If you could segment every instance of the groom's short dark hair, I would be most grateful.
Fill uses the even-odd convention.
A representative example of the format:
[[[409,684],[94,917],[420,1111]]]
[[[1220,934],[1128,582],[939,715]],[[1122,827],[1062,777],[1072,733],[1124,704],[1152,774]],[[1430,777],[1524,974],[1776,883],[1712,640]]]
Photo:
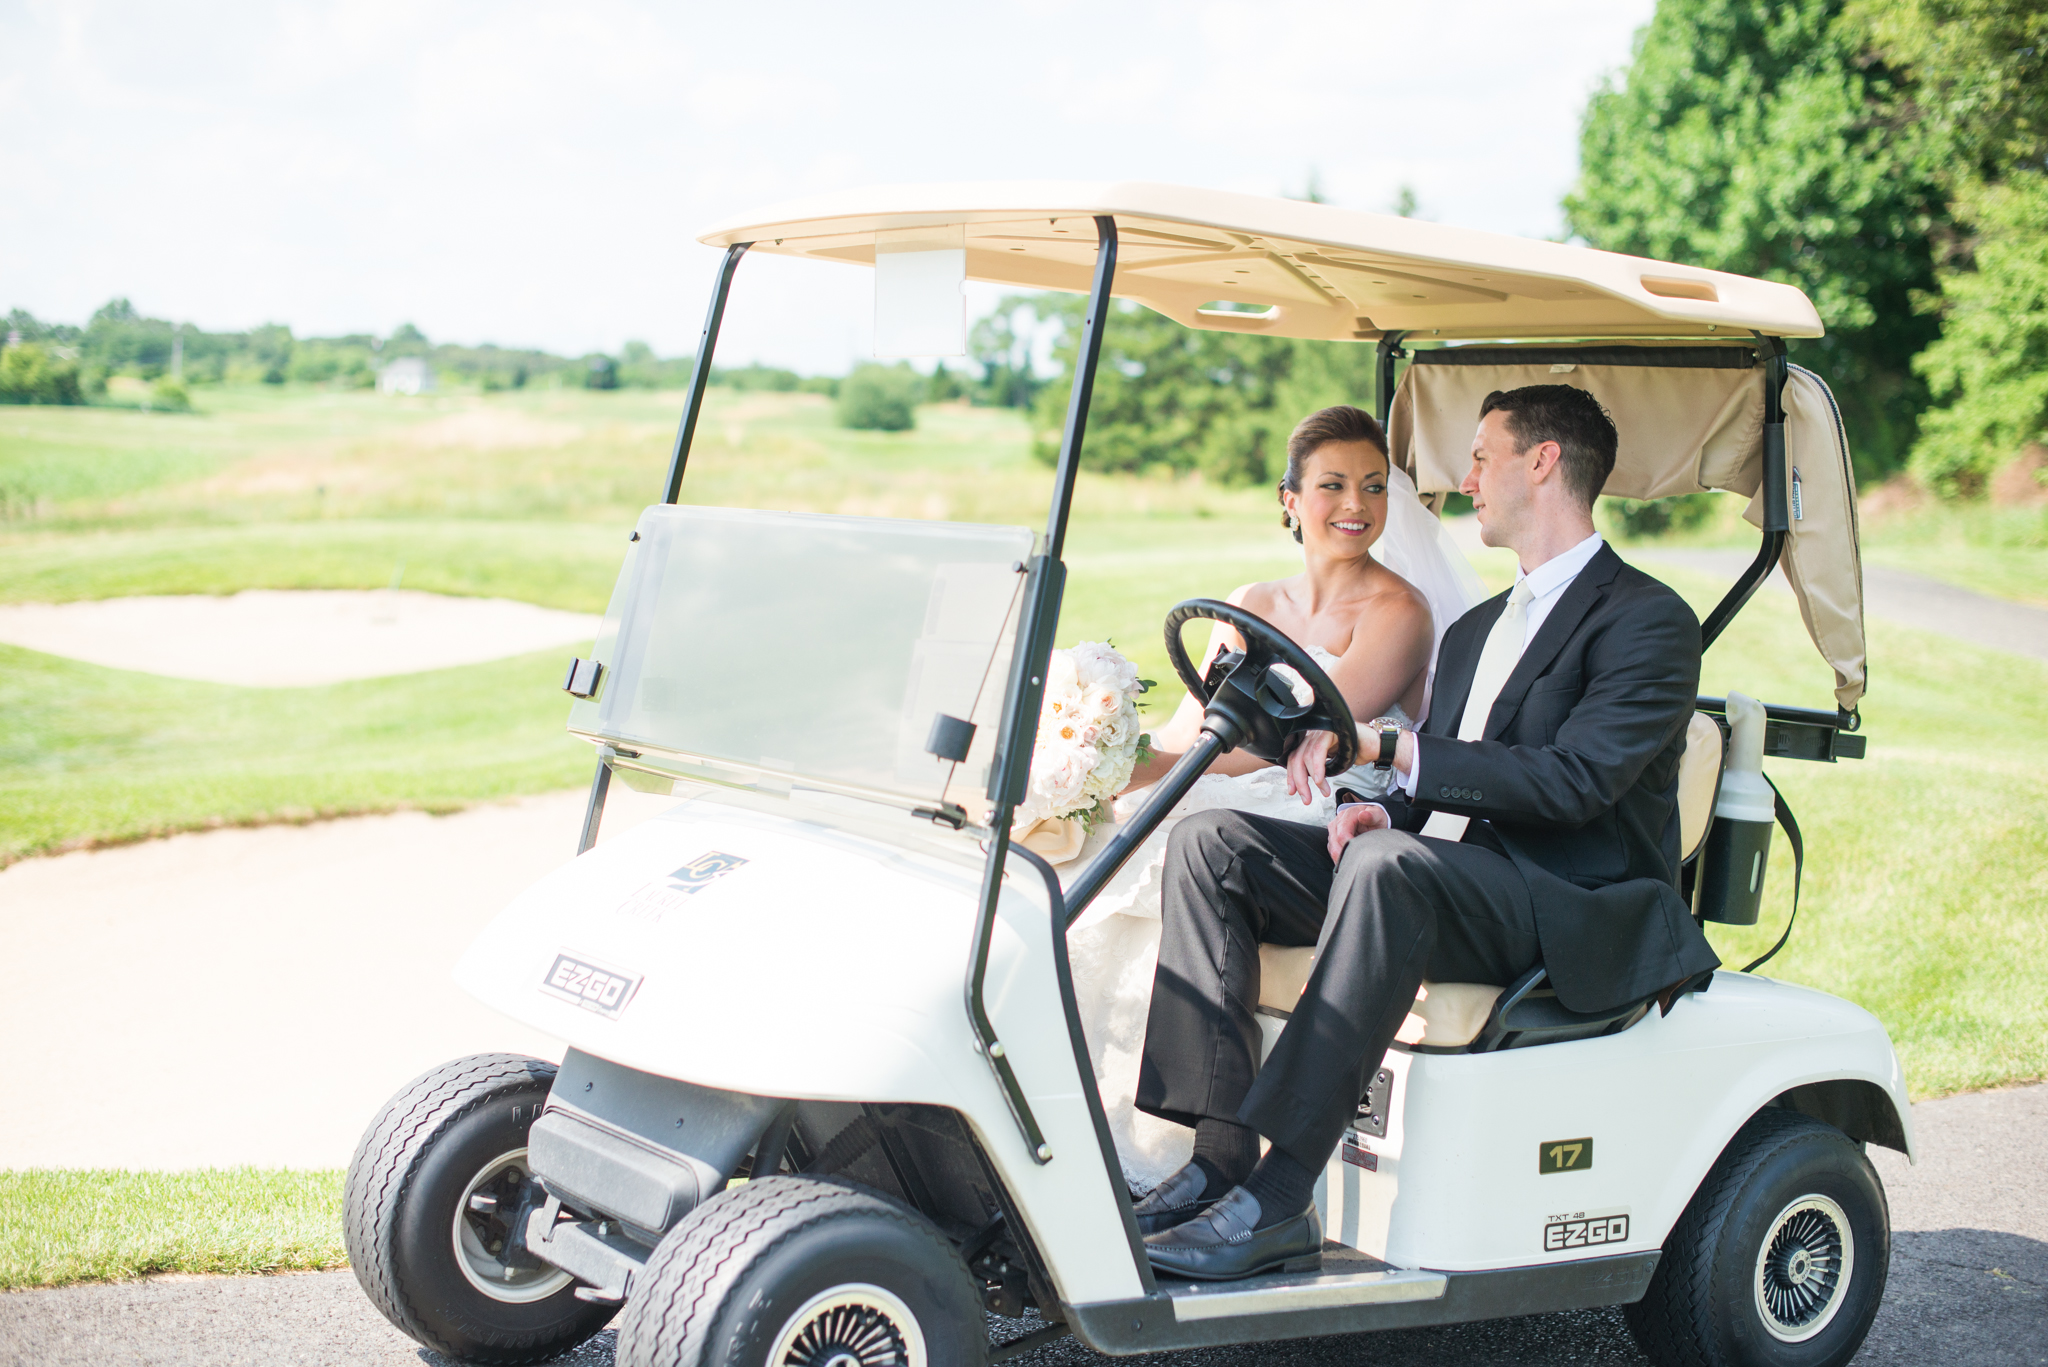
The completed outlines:
[[[1520,452],[1542,441],[1557,441],[1562,454],[1560,462],[1566,484],[1590,510],[1615,466],[1619,434],[1609,414],[1589,392],[1569,385],[1549,384],[1488,393],[1482,404],[1480,419],[1497,410],[1506,414],[1505,423]]]

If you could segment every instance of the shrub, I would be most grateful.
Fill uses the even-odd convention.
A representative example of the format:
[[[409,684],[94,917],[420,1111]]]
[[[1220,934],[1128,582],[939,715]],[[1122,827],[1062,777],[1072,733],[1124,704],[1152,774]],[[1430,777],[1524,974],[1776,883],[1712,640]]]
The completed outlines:
[[[0,402],[20,404],[81,404],[83,400],[79,371],[75,363],[52,355],[46,348],[34,343],[26,343],[0,350]]]
[[[180,381],[165,376],[154,381],[145,406],[153,410],[180,412],[189,412],[192,408],[189,392]]]
[[[855,429],[893,431],[909,430],[915,426],[915,406],[921,396],[922,380],[909,366],[863,365],[857,368],[841,383],[838,398],[839,421],[843,426]]]
[[[1611,524],[1621,537],[1632,540],[1654,538],[1670,532],[1681,532],[1702,526],[1713,514],[1715,495],[1710,491],[1653,500],[1641,501],[1618,498],[1605,498],[1604,507]]]

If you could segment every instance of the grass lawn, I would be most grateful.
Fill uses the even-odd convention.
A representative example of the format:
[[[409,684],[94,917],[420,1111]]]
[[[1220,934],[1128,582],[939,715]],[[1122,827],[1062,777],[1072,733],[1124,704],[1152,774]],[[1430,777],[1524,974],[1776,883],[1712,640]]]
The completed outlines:
[[[1866,520],[1862,529],[1865,561],[1903,569],[2037,607],[2048,608],[2048,507],[1999,507],[1980,503],[1952,507],[1927,506]]]
[[[566,735],[559,689],[563,650],[428,673],[304,688],[238,688],[104,668],[0,645],[0,713],[8,717],[0,748],[0,857],[117,842],[216,825],[286,821],[407,807],[446,812],[486,798],[553,790],[588,780],[590,749]]]
[[[122,1279],[154,1273],[260,1273],[337,1267],[347,1264],[340,1234],[343,1173],[240,1169],[175,1173],[72,1170],[0,1171],[0,1292],[90,1280]]]
[[[196,416],[42,409],[0,410],[0,601],[36,601],[276,587],[409,587],[598,611],[608,597],[624,533],[661,478],[677,396],[569,391],[396,400],[286,389],[200,390]],[[1917,1097],[2048,1076],[2048,1009],[2034,976],[2048,949],[2048,667],[1876,620],[1871,626],[1874,690],[1863,706],[1870,758],[1831,766],[1776,761],[1770,768],[1804,826],[1810,858],[1796,934],[1766,972],[1846,996],[1886,1022]],[[559,651],[429,674],[303,689],[238,689],[113,670],[0,648],[0,858],[195,827],[419,806],[434,809],[583,783],[589,752],[564,736]],[[927,408],[913,434],[847,433],[815,396],[712,394],[684,495],[706,503],[1041,525],[1050,472],[1027,456],[1028,432],[1015,413]],[[0,1288],[164,1270],[248,1271],[337,1263],[339,1175],[243,1171],[178,1174],[0,1173]],[[1175,699],[1158,631],[1172,603],[1291,572],[1299,563],[1264,490],[1219,490],[1197,482],[1084,476],[1067,550],[1070,580],[1059,640],[1112,639]],[[2033,602],[2047,598],[2038,514],[1940,509],[1924,526],[1885,521],[1866,539],[1867,556]],[[1738,688],[1775,702],[1831,708],[1830,681],[1788,598],[1759,594],[1704,662],[1703,691]],[[1738,967],[1774,941],[1791,903],[1791,855],[1779,839],[1762,925],[1709,931],[1725,959]],[[1705,576],[1659,571],[1704,613],[1725,586]],[[1752,545],[1754,532],[1716,524],[1687,539]],[[1494,553],[1479,568],[1499,588],[1512,568]]]

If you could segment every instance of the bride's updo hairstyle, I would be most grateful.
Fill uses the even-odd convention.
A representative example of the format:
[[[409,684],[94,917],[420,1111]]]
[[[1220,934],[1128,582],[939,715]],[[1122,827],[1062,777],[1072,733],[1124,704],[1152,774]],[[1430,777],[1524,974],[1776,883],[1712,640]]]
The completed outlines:
[[[1357,407],[1339,405],[1320,410],[1303,419],[1292,432],[1288,441],[1288,463],[1279,485],[1279,491],[1300,494],[1305,463],[1323,445],[1333,442],[1366,442],[1387,456],[1388,447],[1381,425],[1373,416]],[[1295,526],[1290,529],[1297,544],[1303,540],[1300,528]],[[1283,510],[1283,525],[1289,525],[1289,518]]]

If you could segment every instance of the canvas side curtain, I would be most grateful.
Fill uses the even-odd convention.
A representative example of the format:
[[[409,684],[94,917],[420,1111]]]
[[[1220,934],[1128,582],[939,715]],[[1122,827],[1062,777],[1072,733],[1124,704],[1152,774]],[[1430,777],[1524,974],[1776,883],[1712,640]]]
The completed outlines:
[[[1566,384],[1593,392],[1613,417],[1620,437],[1616,466],[1603,493],[1642,501],[1715,489],[1749,497],[1745,516],[1754,526],[1762,523],[1764,372],[1748,346],[1592,346],[1577,347],[1462,347],[1417,353],[1396,390],[1388,431],[1393,456],[1425,496],[1456,490],[1469,467],[1471,443],[1481,404],[1488,392],[1538,384]],[[1835,699],[1844,710],[1854,708],[1866,688],[1866,649],[1853,468],[1836,407],[1825,384],[1809,371],[1793,366],[1784,392],[1788,465],[1796,490],[1793,521],[1780,565],[1798,601],[1810,638],[1835,674]]]

